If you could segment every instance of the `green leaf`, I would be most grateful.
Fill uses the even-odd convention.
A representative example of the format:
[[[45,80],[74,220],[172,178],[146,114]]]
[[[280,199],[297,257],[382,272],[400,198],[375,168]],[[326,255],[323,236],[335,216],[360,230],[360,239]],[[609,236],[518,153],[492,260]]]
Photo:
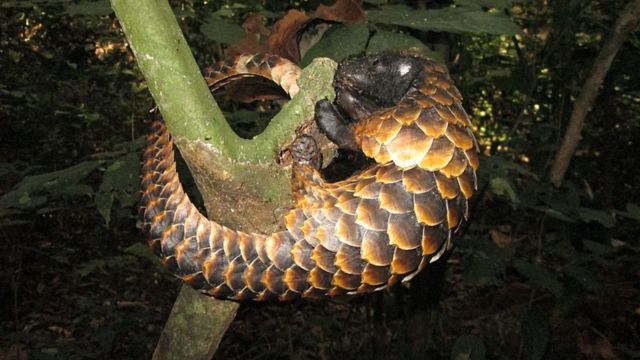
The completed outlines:
[[[521,321],[521,329],[524,354],[526,359],[533,360],[538,360],[543,359],[548,347],[549,337],[549,328],[548,315],[535,307],[527,312]]]
[[[470,7],[478,9],[487,8],[505,9],[511,6],[513,1],[511,0],[454,0],[455,4],[462,6]]]
[[[104,0],[92,1],[85,0],[74,4],[70,4],[66,6],[66,13],[70,15],[98,16],[103,16],[110,15],[113,11],[110,4],[108,0]]]
[[[482,360],[486,359],[486,348],[481,338],[474,335],[465,335],[456,339],[456,341],[453,346],[450,359],[453,360]]]
[[[610,214],[604,211],[600,210],[592,209],[588,208],[580,207],[578,211],[580,217],[583,221],[588,222],[597,222],[606,227],[607,228],[611,228],[615,225],[616,221],[614,217]]]
[[[444,61],[441,55],[437,52],[432,50],[418,39],[407,34],[385,31],[381,30],[377,30],[368,43],[366,51],[368,54],[375,53],[387,50],[411,50],[430,58],[443,62]]]
[[[540,206],[535,206],[531,208],[538,211],[540,211],[555,219],[570,223],[576,223],[576,220],[564,214],[557,210],[548,207]]]
[[[169,274],[168,269],[163,265],[158,256],[155,255],[149,247],[141,243],[135,243],[125,249],[124,252],[138,257],[144,259],[155,266],[157,272]]]
[[[220,43],[231,44],[238,42],[243,38],[245,34],[243,29],[240,25],[216,16],[210,16],[200,28],[200,31],[209,39]]]
[[[131,206],[135,202],[138,184],[138,178],[140,170],[138,154],[133,153],[129,153],[116,159],[106,170],[103,176],[103,180],[98,191],[95,198],[95,202],[97,209],[105,220],[107,226],[109,226],[111,209],[115,199],[117,199],[123,207]]]
[[[8,208],[31,209],[44,204],[47,200],[46,194],[50,195],[59,196],[79,191],[87,193],[87,188],[83,187],[72,189],[68,189],[77,186],[75,185],[103,162],[99,161],[85,161],[65,169],[43,174],[25,177],[15,186],[15,190],[7,193],[0,197],[0,208]]]
[[[356,25],[354,26],[335,26],[328,30],[320,41],[308,50],[301,61],[301,66],[305,67],[314,59],[320,57],[328,57],[338,62],[349,56],[363,52],[369,37],[369,31],[367,25]]]
[[[566,265],[563,270],[566,275],[576,280],[583,287],[587,290],[595,293],[601,291],[603,287],[601,283],[597,279],[589,270],[581,266],[574,264]]]
[[[588,240],[584,240],[583,243],[584,247],[592,253],[596,255],[606,255],[611,253],[615,251],[614,247],[607,246],[594,241]]]
[[[490,187],[492,192],[497,195],[502,196],[507,196],[512,204],[516,205],[520,203],[520,201],[515,191],[514,187],[508,179],[499,177],[495,177],[490,180]]]
[[[405,5],[382,6],[379,10],[372,10],[368,12],[369,22],[404,26],[420,30],[459,33],[482,33],[508,35],[515,35],[521,30],[510,18],[504,15],[465,7],[451,7],[440,9],[415,9]]]
[[[528,279],[528,283],[548,290],[557,297],[561,296],[563,292],[563,285],[551,272],[538,266],[523,260],[518,259],[514,261],[514,266],[519,273]]]

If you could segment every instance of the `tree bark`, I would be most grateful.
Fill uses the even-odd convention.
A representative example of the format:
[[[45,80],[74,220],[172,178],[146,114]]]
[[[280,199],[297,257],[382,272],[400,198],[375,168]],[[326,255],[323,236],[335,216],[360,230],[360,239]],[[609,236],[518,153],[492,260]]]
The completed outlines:
[[[329,59],[317,59],[303,71],[299,81],[300,92],[282,108],[263,133],[250,140],[242,139],[233,132],[220,111],[201,74],[167,0],[110,0],[113,7],[148,85],[150,91],[176,144],[187,164],[203,197],[208,216],[229,227],[250,232],[270,233],[277,228],[276,215],[282,206],[290,205],[290,170],[277,165],[274,160],[281,147],[294,139],[296,128],[306,121],[312,121],[315,103],[322,98],[334,98],[332,79],[337,65]],[[238,303],[212,299],[188,288],[182,288],[155,350],[153,359],[210,359],[237,311]]]
[[[556,153],[550,174],[550,180],[554,186],[560,187],[571,160],[581,139],[581,134],[585,124],[586,116],[593,106],[598,93],[598,89],[601,85],[610,68],[612,62],[622,44],[630,32],[637,26],[640,19],[640,0],[634,0],[625,6],[622,13],[616,21],[611,32],[604,41],[602,48],[593,65],[579,95],[574,104],[569,123],[560,147]]]

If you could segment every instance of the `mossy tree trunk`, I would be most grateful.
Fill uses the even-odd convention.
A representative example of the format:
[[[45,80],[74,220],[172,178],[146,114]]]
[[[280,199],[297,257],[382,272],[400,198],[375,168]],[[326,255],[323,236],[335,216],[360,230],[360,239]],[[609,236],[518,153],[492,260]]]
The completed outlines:
[[[167,0],[111,0],[111,3],[164,120],[193,175],[204,200],[209,216],[224,225],[249,232],[269,233],[277,228],[277,211],[290,203],[290,171],[279,166],[274,161],[279,149],[294,139],[296,127],[313,118],[313,106],[318,99],[334,97],[331,83],[336,63],[326,59],[316,61],[304,70],[300,83],[301,92],[285,105],[263,133],[250,140],[240,138],[232,131],[207,87]],[[238,303],[213,299],[186,288],[182,288],[154,353],[154,359],[210,359],[238,309]]]

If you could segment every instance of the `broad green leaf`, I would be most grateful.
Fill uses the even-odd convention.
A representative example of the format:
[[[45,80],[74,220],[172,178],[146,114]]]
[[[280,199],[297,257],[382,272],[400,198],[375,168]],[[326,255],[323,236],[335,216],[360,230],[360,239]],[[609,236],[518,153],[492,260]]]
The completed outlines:
[[[533,206],[532,209],[543,212],[549,216],[555,219],[570,223],[574,223],[577,221],[576,220],[564,214],[557,210],[548,207],[540,206]]]
[[[602,285],[593,274],[587,269],[581,266],[575,264],[571,264],[564,267],[564,273],[568,276],[574,279],[580,283],[586,290],[593,292],[598,292],[602,289]]]
[[[626,206],[627,213],[628,212],[631,216],[637,220],[640,220],[640,206],[637,205],[632,203],[628,203]]]
[[[453,360],[482,360],[486,359],[486,348],[484,344],[482,339],[474,335],[465,335],[456,339],[456,341],[453,346],[450,359]]]
[[[243,28],[239,25],[233,22],[214,16],[210,16],[200,28],[200,31],[209,39],[220,43],[231,44],[238,42],[243,38],[245,34]]]
[[[549,328],[548,315],[535,307],[527,312],[521,321],[521,329],[524,354],[526,359],[533,360],[539,360],[543,359],[548,347],[549,337]]]
[[[138,155],[134,153],[129,153],[115,160],[106,170],[103,176],[103,180],[97,193],[95,199],[95,203],[98,210],[105,220],[107,227],[110,221],[110,215],[113,202],[116,198],[123,207],[131,206],[135,202],[138,184],[138,178],[140,169]]]
[[[105,16],[111,14],[113,11],[110,4],[109,0],[101,0],[93,1],[85,0],[78,3],[73,3],[66,6],[66,12],[70,15],[77,15],[100,16]]]
[[[585,240],[584,239],[583,244],[587,250],[596,255],[606,255],[611,253],[615,251],[614,247],[607,246],[597,242],[590,240]]]
[[[133,244],[125,249],[124,252],[144,259],[155,266],[157,272],[169,274],[168,268],[163,265],[158,256],[155,255],[150,248],[142,243],[138,242]]]
[[[418,39],[409,35],[405,34],[380,30],[377,30],[368,43],[366,52],[369,54],[380,52],[386,50],[412,50],[426,56],[437,60],[443,62],[442,56],[428,47]]]
[[[511,0],[454,0],[455,4],[468,7],[477,8],[475,9],[489,8],[504,9],[511,6],[513,1]]]
[[[548,290],[557,297],[561,296],[563,292],[563,284],[557,279],[553,273],[537,265],[535,265],[523,260],[518,259],[514,261],[514,266],[519,273],[528,279],[528,280],[532,285],[544,288]]]
[[[404,26],[425,31],[434,31],[458,33],[482,33],[508,35],[514,35],[520,32],[520,28],[508,17],[504,15],[465,7],[451,7],[440,9],[415,9],[405,5],[382,6],[379,10],[372,10],[368,12],[369,22]]]
[[[616,221],[614,217],[610,214],[604,211],[600,210],[592,209],[588,208],[580,207],[578,211],[580,217],[583,221],[588,222],[597,222],[606,227],[611,229],[615,225]]]
[[[496,177],[490,180],[490,187],[492,192],[497,195],[504,196],[508,197],[512,204],[519,204],[520,202],[516,193],[514,187],[509,180],[504,178]]]
[[[30,209],[44,204],[47,200],[46,195],[50,195],[59,196],[64,195],[66,190],[75,185],[103,162],[99,161],[85,161],[65,169],[39,175],[27,176],[16,185],[14,190],[7,193],[0,197],[0,208],[6,208],[10,207],[24,209]],[[86,191],[86,188],[79,188]],[[74,190],[69,190],[72,192],[78,189]]]
[[[301,61],[301,66],[305,67],[314,59],[318,57],[328,57],[338,62],[349,56],[363,52],[369,37],[369,31],[367,25],[355,25],[353,26],[335,26],[328,30],[320,41],[308,50]]]

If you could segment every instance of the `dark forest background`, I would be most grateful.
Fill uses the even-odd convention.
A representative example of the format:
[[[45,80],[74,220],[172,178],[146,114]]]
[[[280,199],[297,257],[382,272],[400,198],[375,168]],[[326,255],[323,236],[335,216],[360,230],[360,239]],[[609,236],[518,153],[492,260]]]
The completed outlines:
[[[456,238],[454,251],[411,289],[400,288],[347,302],[244,303],[215,356],[222,359],[387,359],[640,359],[640,31],[629,32],[614,60],[589,114],[576,152],[560,188],[549,182],[552,165],[580,92],[615,23],[631,1],[615,0],[444,0],[400,1],[340,1],[339,11],[355,11],[356,19],[337,16],[330,22],[318,21],[300,41],[302,65],[318,55],[340,59],[354,53],[409,47],[446,63],[463,95],[481,145],[480,191],[474,198],[471,223]],[[139,152],[152,99],[108,1],[7,0],[0,2],[0,320],[0,359],[60,359],[149,358],[181,284],[163,269],[136,228],[135,205],[139,173]],[[316,14],[321,1],[170,1],[198,63],[204,67],[224,57],[232,49],[256,49],[268,37],[274,23],[293,8]],[[240,132],[247,123],[260,122],[260,114],[231,107],[226,114]]]

